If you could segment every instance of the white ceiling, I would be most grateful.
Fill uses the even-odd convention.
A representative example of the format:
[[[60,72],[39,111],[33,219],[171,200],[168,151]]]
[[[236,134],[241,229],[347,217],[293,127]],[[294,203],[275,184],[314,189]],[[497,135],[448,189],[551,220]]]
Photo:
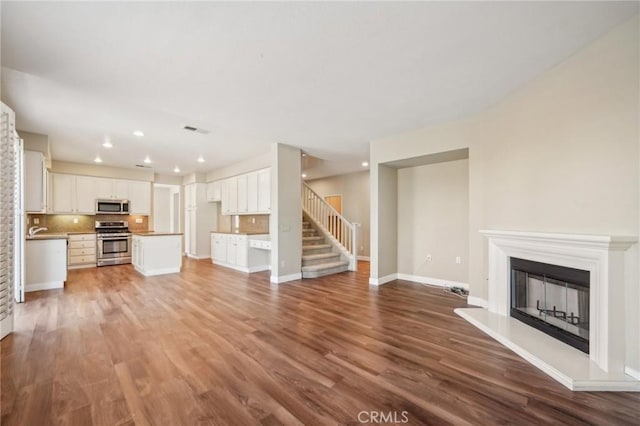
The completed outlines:
[[[99,153],[107,166],[133,167],[149,154],[156,172],[170,173],[176,164],[184,172],[205,171],[268,151],[272,141],[294,145],[328,162],[340,161],[340,171],[357,170],[368,155],[368,141],[457,117],[485,108],[637,12],[637,2],[431,3],[245,3],[166,2],[42,3],[2,1],[2,99],[16,111],[19,129],[50,135],[53,159],[89,163]],[[186,124],[211,130],[209,135],[189,133],[181,129]],[[109,151],[100,146],[107,136],[115,146]],[[143,139],[131,135],[137,128],[145,132]],[[206,158],[204,165],[195,162],[199,154]]]

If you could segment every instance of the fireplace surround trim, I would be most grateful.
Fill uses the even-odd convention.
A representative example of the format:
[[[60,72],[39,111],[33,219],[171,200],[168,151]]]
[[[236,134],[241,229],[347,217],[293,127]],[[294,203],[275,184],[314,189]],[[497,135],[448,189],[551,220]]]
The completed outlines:
[[[511,286],[510,257],[590,271],[590,354],[586,355],[577,350],[566,352],[579,359],[600,370],[605,376],[630,378],[624,374],[625,364],[625,312],[619,307],[624,306],[625,282],[625,252],[638,241],[636,237],[620,236],[586,235],[490,230],[479,231],[488,238],[488,313],[499,318],[507,317],[505,321],[518,321],[510,317],[510,298]],[[470,311],[477,308],[459,310],[455,311],[488,333],[494,335],[490,331],[463,315],[464,311]],[[547,369],[535,362],[535,364],[549,374],[557,369],[551,366]],[[536,353],[528,355],[536,357]],[[585,380],[578,379],[584,384]]]

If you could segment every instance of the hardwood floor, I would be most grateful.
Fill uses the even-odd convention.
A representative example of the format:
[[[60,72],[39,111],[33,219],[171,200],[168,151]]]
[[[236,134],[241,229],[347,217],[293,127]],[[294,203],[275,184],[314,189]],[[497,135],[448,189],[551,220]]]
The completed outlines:
[[[3,425],[88,424],[105,425],[135,424],[144,425],[356,424],[379,419],[417,424],[640,424],[640,394],[571,392],[454,314],[452,309],[466,305],[464,300],[438,289],[400,281],[377,288],[367,286],[368,263],[361,263],[360,271],[281,285],[270,285],[267,272],[248,275],[212,265],[209,261],[185,260],[183,273],[147,279],[133,271],[131,265],[70,271],[66,289],[27,294],[27,302],[16,308],[16,332],[1,342],[1,420]]]

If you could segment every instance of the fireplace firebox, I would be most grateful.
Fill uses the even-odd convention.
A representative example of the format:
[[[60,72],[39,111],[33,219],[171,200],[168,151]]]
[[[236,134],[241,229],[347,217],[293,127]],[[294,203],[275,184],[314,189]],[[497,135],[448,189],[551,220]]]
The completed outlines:
[[[588,271],[511,257],[510,261],[511,271],[511,304],[510,315],[515,318],[527,324],[588,354],[589,350],[589,275]]]

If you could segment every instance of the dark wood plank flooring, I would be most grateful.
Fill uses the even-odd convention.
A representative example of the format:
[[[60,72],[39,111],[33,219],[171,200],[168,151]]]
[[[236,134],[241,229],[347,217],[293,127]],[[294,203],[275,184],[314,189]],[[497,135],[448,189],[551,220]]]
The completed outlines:
[[[27,302],[16,308],[16,331],[1,342],[1,425],[116,425],[129,424],[148,425],[353,424],[372,419],[370,411],[388,416],[383,420],[408,420],[408,424],[640,424],[640,393],[572,393],[454,314],[452,309],[466,305],[464,300],[438,289],[400,281],[377,288],[368,286],[368,263],[361,263],[360,271],[281,285],[270,285],[267,272],[248,275],[212,265],[209,261],[185,260],[183,273],[144,279],[130,265],[70,271],[66,289],[28,294]]]

